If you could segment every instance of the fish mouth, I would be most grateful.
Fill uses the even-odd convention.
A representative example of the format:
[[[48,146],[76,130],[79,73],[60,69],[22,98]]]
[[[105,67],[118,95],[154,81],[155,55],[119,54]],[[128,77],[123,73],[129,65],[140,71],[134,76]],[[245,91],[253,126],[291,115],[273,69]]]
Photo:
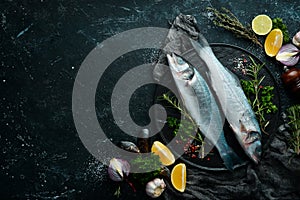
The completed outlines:
[[[261,157],[262,151],[262,146],[260,140],[256,140],[256,141],[250,144],[248,144],[247,152],[248,154],[251,158],[256,164],[259,163]]]
[[[170,53],[172,54],[167,54],[167,58],[169,65],[173,71],[178,72],[176,73],[180,73],[184,71],[190,67],[182,58],[178,56],[174,53]]]
[[[261,139],[260,133],[256,131],[249,131],[245,137],[244,137],[243,141],[243,145],[245,149],[246,154],[257,164],[260,160],[262,150]]]
[[[179,56],[178,56],[174,53],[170,54],[167,54],[168,63],[174,77],[175,77],[178,79],[185,81],[191,81],[194,76],[194,69],[185,61]]]
[[[255,163],[259,163],[261,156],[262,153],[261,142],[259,141],[254,142],[258,144],[255,144],[255,149],[252,155],[252,159],[253,159]]]

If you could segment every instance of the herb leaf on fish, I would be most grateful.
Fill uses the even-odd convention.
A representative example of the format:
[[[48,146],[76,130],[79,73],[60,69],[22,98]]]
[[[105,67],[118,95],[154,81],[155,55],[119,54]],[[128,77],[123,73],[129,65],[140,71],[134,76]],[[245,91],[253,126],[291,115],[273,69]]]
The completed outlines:
[[[287,113],[290,120],[289,124],[291,128],[291,133],[292,131],[290,142],[293,149],[296,154],[300,155],[300,105],[293,105],[287,109]]]
[[[258,46],[262,47],[262,45],[251,28],[250,25],[246,26],[243,25],[234,14],[227,9],[222,7],[221,11],[211,7],[208,7],[207,10],[209,11],[212,16],[212,20],[215,25],[223,28],[232,32],[239,37],[242,37],[250,40],[254,43],[260,45]]]
[[[260,64],[256,63],[250,56],[251,63],[252,62],[250,66],[246,69],[247,73],[247,74],[250,78],[250,80],[241,80],[241,84],[244,91],[248,99],[248,100],[254,111],[261,127],[262,131],[266,133],[266,131],[265,130],[269,123],[266,119],[265,115],[267,114],[274,113],[278,110],[277,106],[272,102],[272,99],[274,95],[273,92],[274,87],[272,86],[263,86],[262,83],[265,77],[266,76],[260,76],[260,72],[264,65],[265,64]]]

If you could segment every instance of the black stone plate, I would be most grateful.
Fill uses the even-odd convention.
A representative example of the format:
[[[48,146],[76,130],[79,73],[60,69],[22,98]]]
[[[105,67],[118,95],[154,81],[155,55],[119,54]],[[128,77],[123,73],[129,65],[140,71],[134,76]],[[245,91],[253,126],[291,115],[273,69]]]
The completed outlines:
[[[243,74],[241,63],[245,66],[249,65],[251,61],[249,57],[252,57],[256,63],[263,64],[258,58],[251,53],[246,50],[236,46],[225,44],[210,44],[216,56],[225,67],[235,74],[236,74],[239,79],[244,79],[246,80],[250,78]],[[183,162],[194,167],[206,170],[211,170],[218,171],[227,170],[224,166],[222,161],[219,155],[217,150],[214,148],[204,159],[196,158],[192,158],[186,155],[182,155],[180,158]],[[225,123],[224,128],[225,136],[228,143],[233,149],[243,160],[242,164],[237,164],[234,168],[246,165],[250,160],[246,155],[240,145],[237,141],[233,133],[228,124]],[[265,78],[261,85],[267,85],[274,86],[273,94],[274,93],[273,103],[280,109],[280,98],[278,86],[272,74],[268,68],[268,66],[264,66],[261,72],[261,76],[265,76]],[[262,133],[262,143],[264,147],[268,144],[268,140],[276,131],[279,119],[279,110],[275,114],[267,115],[266,119],[270,121],[270,123],[266,130],[269,134],[269,135]],[[161,95],[169,91],[168,89],[162,86],[158,85],[157,86],[154,99],[155,102],[164,106],[166,110],[168,115],[180,119],[180,113],[176,110],[169,107],[165,102],[158,100]],[[166,123],[164,127],[160,132],[160,136],[164,144],[168,144],[174,137],[173,130],[169,128]],[[157,123],[161,123],[160,116],[156,115]],[[173,151],[174,155],[177,153]]]

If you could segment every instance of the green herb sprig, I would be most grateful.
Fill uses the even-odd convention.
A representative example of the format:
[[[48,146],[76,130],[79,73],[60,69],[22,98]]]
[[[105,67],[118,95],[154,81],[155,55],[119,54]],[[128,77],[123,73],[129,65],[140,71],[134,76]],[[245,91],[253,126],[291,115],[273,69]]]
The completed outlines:
[[[300,105],[293,105],[287,109],[287,113],[290,120],[289,124],[291,128],[292,133],[291,136],[290,143],[294,151],[297,155],[300,155]]]
[[[167,101],[172,107],[176,109],[181,112],[180,113],[184,115],[183,119],[181,120],[178,119],[174,117],[168,117],[167,119],[167,123],[170,128],[174,128],[174,135],[178,135],[177,134],[180,127],[184,135],[180,135],[180,137],[183,141],[187,138],[183,136],[190,136],[188,137],[197,141],[201,144],[203,143],[203,139],[200,133],[199,132],[196,124],[192,118],[187,111],[183,108],[181,106],[179,102],[175,96],[171,96],[170,93],[165,93],[158,99]],[[196,130],[196,137],[194,134]]]
[[[274,113],[278,110],[277,105],[273,104],[272,99],[274,95],[273,92],[274,87],[272,86],[263,86],[262,83],[265,77],[266,76],[260,76],[260,72],[264,64],[258,64],[250,57],[251,62],[252,62],[246,70],[247,74],[250,78],[250,80],[241,80],[241,85],[254,111],[259,122],[261,128],[264,133],[268,133],[265,130],[269,123],[270,122],[266,120],[265,115],[270,113]]]
[[[283,23],[283,19],[278,17],[273,19],[272,20],[272,28],[275,29],[277,28],[281,30],[283,34],[283,41],[284,43],[288,43],[290,39],[289,32],[288,33],[287,25]]]
[[[167,123],[169,127],[174,129],[173,133],[174,133],[175,137],[177,134],[180,127],[182,131],[183,130],[184,135],[189,136],[193,139],[201,143],[203,142],[203,139],[201,135],[197,130],[193,123],[188,120],[180,120],[174,117],[168,117],[167,119]],[[180,135],[180,139],[183,141],[185,141],[187,138],[182,135]],[[196,133],[194,132],[197,131],[196,136],[195,136],[191,133]]]
[[[178,110],[182,114],[183,114],[185,118],[187,118],[196,126],[195,122],[194,121],[187,111],[183,108],[181,107],[180,103],[175,96],[171,96],[170,93],[167,93],[163,94],[160,98],[159,96],[159,100],[164,100],[168,102],[171,106],[172,107]]]
[[[225,8],[222,8],[221,11],[211,7],[206,8],[213,16],[213,23],[217,26],[224,28],[234,33],[236,36],[248,39],[252,41],[253,43],[257,44],[261,47],[263,47],[262,45],[251,28],[250,25],[244,26],[232,12]]]
[[[148,182],[155,177],[159,176],[162,169],[162,167],[161,169],[162,164],[158,155],[154,154],[150,154],[149,156],[145,157],[145,155],[140,155],[130,162],[132,168],[140,169],[146,171],[148,171],[152,169],[157,169],[153,171],[146,173],[132,173],[131,175],[133,179],[134,180],[138,182],[140,183],[138,184],[144,185]]]

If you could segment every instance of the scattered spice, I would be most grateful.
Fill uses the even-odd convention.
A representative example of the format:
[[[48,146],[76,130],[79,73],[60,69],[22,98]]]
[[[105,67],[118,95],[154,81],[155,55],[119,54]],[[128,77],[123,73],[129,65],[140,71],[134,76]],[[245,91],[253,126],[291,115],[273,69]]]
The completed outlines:
[[[235,57],[232,61],[235,65],[233,69],[235,71],[239,71],[244,75],[248,74],[247,73],[246,69],[248,61],[245,57],[244,53],[243,55],[242,53],[241,57],[236,58]]]
[[[212,17],[213,23],[217,26],[224,28],[234,33],[236,36],[251,40],[254,43],[260,46],[260,47],[264,47],[262,45],[251,28],[250,25],[244,26],[232,12],[225,8],[222,8],[221,11],[211,7],[206,8],[212,15]]]

